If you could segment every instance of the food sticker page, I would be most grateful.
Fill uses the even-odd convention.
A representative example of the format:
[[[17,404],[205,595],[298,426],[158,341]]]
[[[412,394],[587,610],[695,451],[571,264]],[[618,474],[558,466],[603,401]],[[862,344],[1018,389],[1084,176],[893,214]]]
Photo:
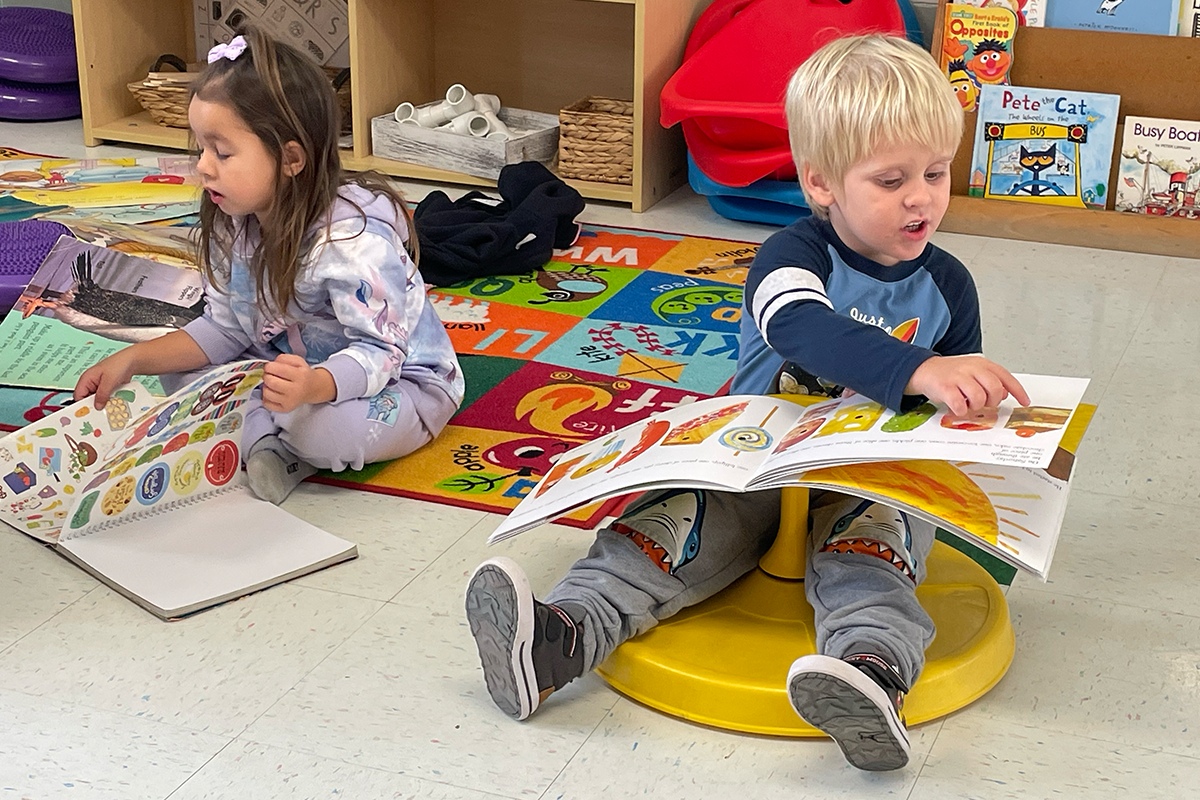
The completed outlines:
[[[81,487],[100,471],[99,461],[122,437],[133,421],[158,402],[141,384],[131,383],[115,391],[103,410],[95,410],[93,398],[86,398],[0,439],[0,519],[27,534],[47,543],[55,542]]]
[[[193,501],[224,488],[245,483],[241,466],[241,436],[245,403],[262,380],[264,361],[249,361],[227,365],[210,372],[146,412],[130,426],[126,436],[116,442],[93,477],[82,488],[67,523],[64,539],[80,535],[140,512],[160,512],[181,501]]]

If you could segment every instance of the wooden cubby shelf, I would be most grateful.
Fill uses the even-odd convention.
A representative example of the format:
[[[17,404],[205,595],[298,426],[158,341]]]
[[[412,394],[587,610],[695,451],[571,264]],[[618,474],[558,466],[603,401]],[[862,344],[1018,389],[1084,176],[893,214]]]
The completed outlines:
[[[965,135],[952,165],[952,202],[940,227],[943,231],[1194,258],[1200,257],[1200,221],[1112,211],[1124,119],[1127,115],[1200,120],[1200,95],[1195,88],[1200,81],[1200,39],[1080,30],[1020,27],[1014,41],[1010,83],[1020,86],[1117,94],[1121,96],[1119,118],[1110,173],[1108,210],[1081,209],[968,196],[968,189],[977,114],[967,114]],[[946,0],[940,0],[932,40],[935,56],[942,41]]]
[[[370,119],[391,111],[400,101],[424,102],[438,98],[453,82],[500,96],[506,105],[551,113],[583,97],[593,95],[634,99],[634,161],[632,185],[569,180],[585,197],[625,203],[642,212],[686,181],[683,139],[678,130],[663,130],[659,124],[659,91],[680,63],[688,32],[709,0],[439,0],[348,0],[349,20],[353,150],[344,151],[343,162],[349,170],[374,169],[397,177],[487,186],[494,181],[373,156],[370,141]],[[86,143],[124,142],[178,149],[187,148],[187,132],[156,125],[126,89],[126,83],[141,79],[157,56],[172,52],[194,62],[192,0],[73,0]]]

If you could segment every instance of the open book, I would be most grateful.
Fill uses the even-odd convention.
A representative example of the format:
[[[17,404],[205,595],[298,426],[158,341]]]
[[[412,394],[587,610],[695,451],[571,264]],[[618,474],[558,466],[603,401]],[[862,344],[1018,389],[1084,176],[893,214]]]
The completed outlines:
[[[0,326],[0,384],[63,390],[72,390],[81,374],[91,365],[134,342],[149,340],[182,327],[203,313],[203,279],[176,240],[142,233],[140,241],[132,241],[126,233],[92,229],[84,232],[93,238],[103,237],[134,252],[153,250],[159,261],[63,235],[55,243]],[[158,394],[163,394],[157,378],[146,376],[140,380]]]
[[[357,556],[355,545],[321,530],[256,497],[249,490],[241,463],[242,406],[262,378],[264,361],[245,361],[218,367],[166,399],[154,398],[137,382],[118,389],[101,412],[89,397],[0,440],[0,519],[24,533],[56,546],[59,552],[119,592],[165,619],[177,618]]]
[[[712,398],[661,413],[566,452],[488,539],[501,541],[586,503],[653,488],[687,487],[740,492],[791,486],[833,490],[881,502],[938,525],[1018,567],[1045,579],[1065,511],[1074,449],[1094,407],[1079,405],[1088,379],[1017,375],[1034,404],[1020,408],[1010,399],[1000,406],[961,417],[928,402],[905,414],[896,414],[859,395],[824,401],[813,398],[786,399],[749,395]]]

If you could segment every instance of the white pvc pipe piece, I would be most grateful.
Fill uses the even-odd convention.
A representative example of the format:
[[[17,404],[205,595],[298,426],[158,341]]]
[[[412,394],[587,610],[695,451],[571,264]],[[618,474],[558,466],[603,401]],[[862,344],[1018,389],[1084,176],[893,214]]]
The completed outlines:
[[[508,127],[498,118],[494,112],[489,110],[481,113],[481,116],[485,119],[489,126],[489,133],[502,133],[506,139],[511,138],[511,133]]]
[[[402,102],[396,108],[393,115],[396,122],[402,124],[410,121],[416,124],[414,117],[415,113],[415,106],[409,102]]]
[[[448,107],[448,118],[455,118],[472,111],[476,110],[476,104],[475,97],[461,84],[456,83],[446,91],[445,102]]]
[[[499,98],[493,94],[474,94],[475,102],[475,110],[483,113],[490,112],[494,114],[500,111],[501,105]]]
[[[455,117],[449,124],[450,129],[461,135],[469,135],[482,138],[488,134],[490,125],[484,115],[471,111]]]

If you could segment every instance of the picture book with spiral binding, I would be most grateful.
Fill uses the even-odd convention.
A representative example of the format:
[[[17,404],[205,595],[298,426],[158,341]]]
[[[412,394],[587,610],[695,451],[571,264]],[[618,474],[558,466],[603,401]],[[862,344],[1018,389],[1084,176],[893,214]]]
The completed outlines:
[[[0,519],[18,530],[54,546],[58,552],[122,594],[165,620],[182,617],[357,556],[355,545],[311,525],[250,493],[242,463],[243,405],[262,378],[264,361],[243,361],[216,368],[165,399],[154,398],[136,382],[118,390],[101,411],[89,397],[0,440]]]

